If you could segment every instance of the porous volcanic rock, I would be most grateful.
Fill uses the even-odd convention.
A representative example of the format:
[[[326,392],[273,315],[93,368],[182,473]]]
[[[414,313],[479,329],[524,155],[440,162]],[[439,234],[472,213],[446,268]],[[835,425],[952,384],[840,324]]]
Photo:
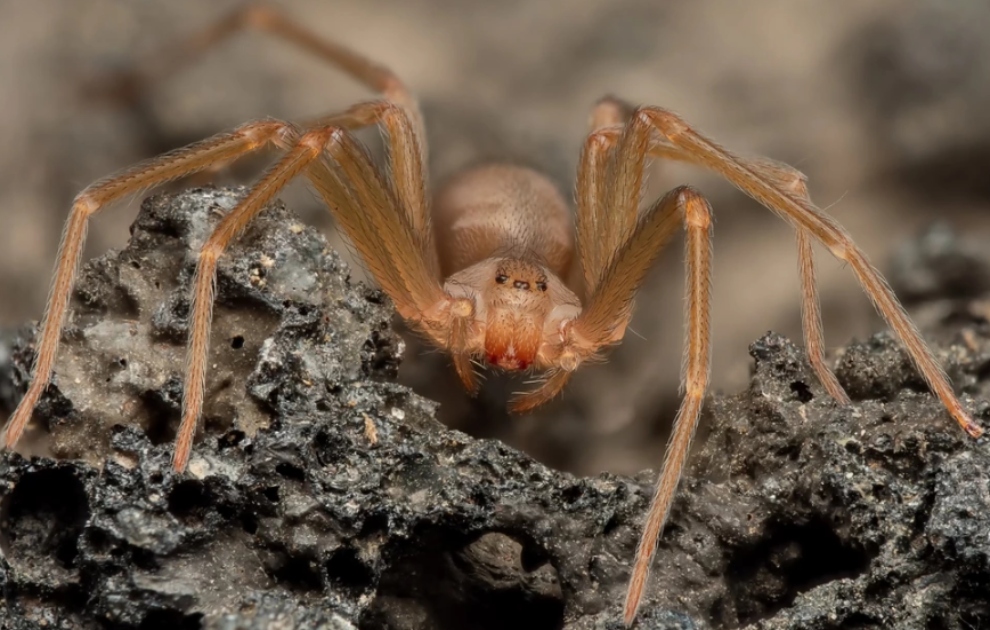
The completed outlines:
[[[2,628],[170,628],[619,629],[621,599],[654,475],[578,477],[552,470],[496,441],[474,439],[437,423],[434,404],[393,382],[404,344],[390,327],[392,309],[383,293],[349,282],[348,270],[320,236],[276,203],[253,223],[220,265],[204,425],[185,475],[170,472],[171,441],[177,423],[195,247],[244,191],[203,189],[148,198],[133,228],[130,245],[83,266],[54,381],[39,406],[23,452],[0,455],[0,578],[5,600]],[[637,627],[645,629],[737,628],[836,630],[843,628],[963,629],[990,624],[990,455],[986,440],[970,441],[948,418],[887,332],[842,350],[837,372],[855,402],[842,408],[824,394],[799,347],[772,332],[752,345],[753,375],[749,389],[734,395],[712,395],[706,405],[707,440],[694,455],[659,550],[652,581]],[[986,425],[990,326],[974,309],[952,309],[935,330],[936,351],[978,419]],[[0,395],[9,407],[25,386],[36,330],[28,325],[0,344]]]

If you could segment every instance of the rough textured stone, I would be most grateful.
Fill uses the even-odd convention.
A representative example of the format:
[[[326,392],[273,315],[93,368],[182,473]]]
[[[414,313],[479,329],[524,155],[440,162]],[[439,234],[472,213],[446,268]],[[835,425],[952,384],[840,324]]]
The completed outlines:
[[[142,628],[620,628],[619,605],[654,476],[579,478],[556,472],[493,440],[476,440],[437,423],[434,404],[392,382],[404,344],[389,328],[391,309],[382,293],[349,283],[347,270],[319,236],[278,205],[265,211],[221,264],[206,417],[187,475],[170,473],[170,444],[177,418],[194,246],[242,190],[200,190],[146,200],[127,249],[95,260],[83,269],[56,377],[36,414],[31,459],[5,452],[0,459],[0,578],[7,607],[0,611],[3,627]],[[752,345],[755,366],[749,390],[708,398],[704,419],[711,431],[692,461],[661,546],[638,628],[651,629],[738,627],[821,630],[845,628],[969,628],[990,623],[990,480],[987,442],[968,440],[928,393],[888,334],[846,348],[836,371],[856,402],[842,409],[824,394],[799,347],[772,333]],[[990,326],[974,316],[938,321],[937,352],[982,422],[987,414],[985,374],[990,354]],[[24,384],[34,330],[28,326],[11,338],[0,382],[7,405]]]

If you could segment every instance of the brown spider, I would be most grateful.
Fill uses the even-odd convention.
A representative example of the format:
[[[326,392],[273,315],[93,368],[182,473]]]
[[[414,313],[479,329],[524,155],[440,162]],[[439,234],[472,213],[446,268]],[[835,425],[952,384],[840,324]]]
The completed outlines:
[[[829,394],[841,404],[850,400],[825,362],[811,243],[813,237],[849,266],[880,313],[902,341],[919,371],[962,429],[975,438],[984,432],[966,413],[944,373],[889,287],[842,227],[811,203],[802,172],[768,159],[738,157],[709,140],[676,115],[659,107],[630,107],[611,97],[595,105],[577,174],[575,219],[562,195],[544,175],[509,163],[468,168],[439,188],[430,204],[425,169],[426,148],[422,117],[415,98],[391,71],[337,44],[322,40],[268,8],[247,6],[188,42],[182,55],[163,59],[136,78],[141,82],[158,79],[234,33],[249,27],[278,36],[315,53],[382,96],[300,126],[276,120],[253,121],[229,132],[149,160],[89,186],[76,197],[65,228],[48,305],[42,324],[34,374],[26,393],[7,425],[4,444],[15,446],[50,380],[89,218],[105,206],[125,196],[195,172],[216,167],[273,144],[285,154],[220,223],[202,247],[195,279],[182,415],[173,462],[176,473],[185,470],[202,407],[217,260],[248,223],[292,179],[305,174],[353,244],[373,276],[411,327],[451,354],[458,375],[471,393],[478,388],[472,360],[482,358],[499,369],[544,371],[547,377],[537,389],[517,396],[510,405],[517,413],[532,409],[556,397],[576,369],[622,339],[631,316],[634,295],[656,256],[681,225],[686,231],[687,336],[683,372],[685,394],[638,548],[625,603],[624,622],[631,626],[643,593],[653,555],[689,450],[709,380],[709,318],[712,222],[710,205],[700,193],[682,185],[641,211],[640,198],[646,161],[657,156],[712,169],[792,225],[796,229],[801,276],[804,335],[810,362]],[[387,173],[377,169],[351,132],[374,124],[384,127],[389,149]],[[572,273],[575,246],[580,264]]]

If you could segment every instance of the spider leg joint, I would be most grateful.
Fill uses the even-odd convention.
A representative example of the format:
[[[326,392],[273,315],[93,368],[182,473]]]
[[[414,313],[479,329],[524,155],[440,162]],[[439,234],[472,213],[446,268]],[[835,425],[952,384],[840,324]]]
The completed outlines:
[[[453,301],[450,308],[451,315],[456,318],[471,318],[475,313],[475,305],[472,299],[466,298],[460,298]]]
[[[685,217],[685,221],[688,226],[705,230],[710,228],[712,221],[710,208],[708,203],[702,194],[693,188],[688,186],[684,186],[678,189],[678,203],[684,209]]]

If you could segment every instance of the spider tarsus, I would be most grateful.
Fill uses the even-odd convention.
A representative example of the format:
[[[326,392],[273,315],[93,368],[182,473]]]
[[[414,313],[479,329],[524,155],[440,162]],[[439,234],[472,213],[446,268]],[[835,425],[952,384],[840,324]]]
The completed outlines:
[[[971,438],[978,439],[982,437],[985,433],[984,429],[977,424],[970,417],[966,416],[958,419],[962,428]]]

